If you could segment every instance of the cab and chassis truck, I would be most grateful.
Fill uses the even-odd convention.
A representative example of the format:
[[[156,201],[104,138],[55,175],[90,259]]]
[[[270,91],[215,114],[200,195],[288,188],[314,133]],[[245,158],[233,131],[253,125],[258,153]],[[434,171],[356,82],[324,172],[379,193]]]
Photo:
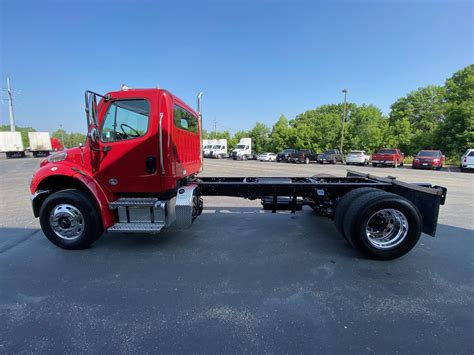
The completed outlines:
[[[435,236],[439,210],[446,198],[446,188],[425,183],[411,184],[402,182],[393,177],[382,178],[349,171],[346,177],[199,177],[203,164],[201,130],[202,125],[201,102],[202,92],[198,96],[197,112],[177,97],[163,89],[126,89],[102,95],[87,90],[85,96],[88,131],[86,145],[56,153],[43,160],[31,181],[32,204],[34,215],[38,217],[45,236],[54,244],[65,249],[86,249],[103,235],[104,231],[126,233],[157,233],[173,225],[180,228],[189,228],[203,210],[203,196],[231,196],[260,200],[264,209],[272,212],[287,211],[294,213],[308,205],[320,215],[333,219],[337,229],[352,246],[369,258],[390,259],[400,257],[412,249],[418,241],[422,232]]]

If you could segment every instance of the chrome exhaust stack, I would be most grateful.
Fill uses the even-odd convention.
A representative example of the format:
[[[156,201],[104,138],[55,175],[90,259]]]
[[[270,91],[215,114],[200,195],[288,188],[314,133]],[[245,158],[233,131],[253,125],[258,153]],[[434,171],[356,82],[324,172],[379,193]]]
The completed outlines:
[[[203,130],[202,123],[202,100],[203,92],[199,92],[197,96],[197,101],[198,121],[199,126],[200,142],[200,168],[199,172],[202,172],[203,168],[203,149],[202,128]]]

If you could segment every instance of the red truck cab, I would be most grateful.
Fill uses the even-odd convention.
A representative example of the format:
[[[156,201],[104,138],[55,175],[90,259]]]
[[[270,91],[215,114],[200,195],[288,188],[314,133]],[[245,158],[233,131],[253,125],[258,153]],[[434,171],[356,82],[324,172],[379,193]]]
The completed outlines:
[[[55,153],[41,163],[40,168],[32,177],[30,188],[33,198],[33,209],[35,216],[39,216],[44,200],[59,190],[76,189],[97,203],[100,214],[98,221],[104,230],[117,223],[117,213],[110,208],[110,204],[133,194],[137,196],[151,196],[164,199],[176,194],[177,189],[186,184],[187,179],[201,171],[202,167],[201,136],[201,124],[200,115],[176,96],[165,90],[159,89],[125,89],[102,95],[86,91],[86,108],[89,130],[85,145]]]
[[[404,165],[404,153],[397,148],[393,149],[384,148],[379,150],[378,152],[372,155],[372,166],[376,167],[379,166],[391,166],[396,167]]]

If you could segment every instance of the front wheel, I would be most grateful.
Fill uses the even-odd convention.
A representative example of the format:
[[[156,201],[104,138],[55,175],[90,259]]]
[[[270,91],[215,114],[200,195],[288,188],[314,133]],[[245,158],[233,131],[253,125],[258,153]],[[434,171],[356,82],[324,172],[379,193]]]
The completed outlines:
[[[400,196],[389,193],[369,192],[355,199],[350,205],[344,218],[343,225],[344,234],[354,247],[367,256],[374,259],[389,260],[400,257],[409,252],[416,244],[420,237],[422,229],[422,218],[417,208],[408,200]]]
[[[89,195],[83,191],[77,190],[66,190],[54,193],[47,198],[41,207],[39,217],[42,230],[45,235],[53,244],[64,249],[83,249],[88,247],[96,241],[103,233],[102,223],[99,211]]]

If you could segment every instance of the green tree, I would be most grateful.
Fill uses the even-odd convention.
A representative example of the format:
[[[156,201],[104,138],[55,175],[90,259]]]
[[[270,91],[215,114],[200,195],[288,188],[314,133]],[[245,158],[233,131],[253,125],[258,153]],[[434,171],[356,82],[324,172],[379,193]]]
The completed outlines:
[[[248,132],[251,139],[252,137],[252,149],[253,153],[262,153],[269,149],[270,137],[270,130],[268,126],[262,123],[257,122],[253,128]]]
[[[277,122],[273,125],[272,130],[270,136],[270,145],[269,150],[276,152],[279,152],[290,146],[289,142],[290,142],[291,129],[289,126],[289,122],[287,118],[283,115],[281,115]]]
[[[371,153],[385,145],[385,141],[388,124],[388,120],[383,115],[382,111],[377,107],[373,105],[364,105],[357,107],[353,106],[351,117],[346,127],[346,138],[344,146],[346,152],[351,149],[360,150],[364,150]]]
[[[445,87],[435,86],[431,85],[411,92],[406,96],[399,99],[391,106],[391,110],[389,119],[393,134],[394,128],[401,125],[404,129],[406,124],[401,122],[406,119],[411,126],[411,130],[405,129],[406,134],[411,135],[408,137],[402,137],[397,134],[401,140],[394,145],[404,145],[404,149],[415,152],[424,149],[434,148],[437,146],[435,134],[440,123],[444,121],[445,115],[445,107],[444,103],[445,91]]]
[[[459,156],[468,148],[472,147],[474,143],[474,65],[470,65],[456,72],[451,78],[447,79],[445,84],[446,92],[445,99],[446,103],[445,112],[446,117],[443,123],[438,127],[436,136],[440,146],[446,154],[453,156]]]

